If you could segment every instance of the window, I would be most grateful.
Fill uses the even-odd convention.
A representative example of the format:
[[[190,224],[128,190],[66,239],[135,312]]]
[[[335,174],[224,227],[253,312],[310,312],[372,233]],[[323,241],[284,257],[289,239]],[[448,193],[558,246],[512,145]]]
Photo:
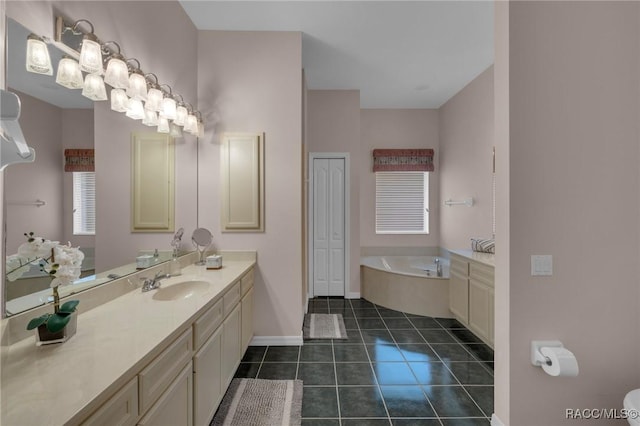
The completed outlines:
[[[376,172],[376,234],[428,234],[429,230],[428,189],[428,172],[412,172],[403,171],[399,172]]]
[[[73,235],[95,235],[95,172],[73,172]]]

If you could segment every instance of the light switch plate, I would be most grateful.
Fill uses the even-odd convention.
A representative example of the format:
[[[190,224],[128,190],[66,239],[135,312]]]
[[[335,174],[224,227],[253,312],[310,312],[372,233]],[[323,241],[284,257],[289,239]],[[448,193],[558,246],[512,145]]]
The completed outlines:
[[[551,255],[531,255],[531,276],[551,276],[553,272],[553,261]]]

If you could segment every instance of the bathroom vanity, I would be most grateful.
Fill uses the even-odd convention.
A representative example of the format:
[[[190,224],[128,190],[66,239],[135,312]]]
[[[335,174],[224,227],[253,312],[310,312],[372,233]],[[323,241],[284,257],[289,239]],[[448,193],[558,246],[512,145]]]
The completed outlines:
[[[223,269],[213,271],[201,266],[191,265],[184,268],[181,275],[163,280],[161,288],[144,293],[138,287],[78,316],[78,333],[65,344],[36,347],[32,336],[1,348],[2,378],[1,425],[62,425],[157,425],[208,425],[216,410],[253,335],[253,294],[255,251],[233,259],[226,255]]]
[[[455,318],[467,327],[477,336],[493,349],[494,343],[494,254],[475,252],[468,250],[450,250],[450,260],[449,307]]]

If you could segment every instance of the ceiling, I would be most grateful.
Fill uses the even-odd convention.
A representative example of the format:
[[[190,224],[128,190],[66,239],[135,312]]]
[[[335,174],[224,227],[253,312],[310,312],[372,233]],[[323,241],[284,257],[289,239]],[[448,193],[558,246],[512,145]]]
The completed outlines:
[[[199,30],[302,31],[302,61],[309,89],[360,89],[361,108],[438,108],[493,63],[493,1],[236,1],[180,0],[181,5]]]

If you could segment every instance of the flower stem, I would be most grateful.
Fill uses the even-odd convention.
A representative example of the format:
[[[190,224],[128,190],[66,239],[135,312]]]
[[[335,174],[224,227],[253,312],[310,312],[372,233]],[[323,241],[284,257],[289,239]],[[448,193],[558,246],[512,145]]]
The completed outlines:
[[[60,299],[58,290],[58,286],[54,286],[56,287],[53,287],[54,308],[54,313],[58,313],[60,309]]]

